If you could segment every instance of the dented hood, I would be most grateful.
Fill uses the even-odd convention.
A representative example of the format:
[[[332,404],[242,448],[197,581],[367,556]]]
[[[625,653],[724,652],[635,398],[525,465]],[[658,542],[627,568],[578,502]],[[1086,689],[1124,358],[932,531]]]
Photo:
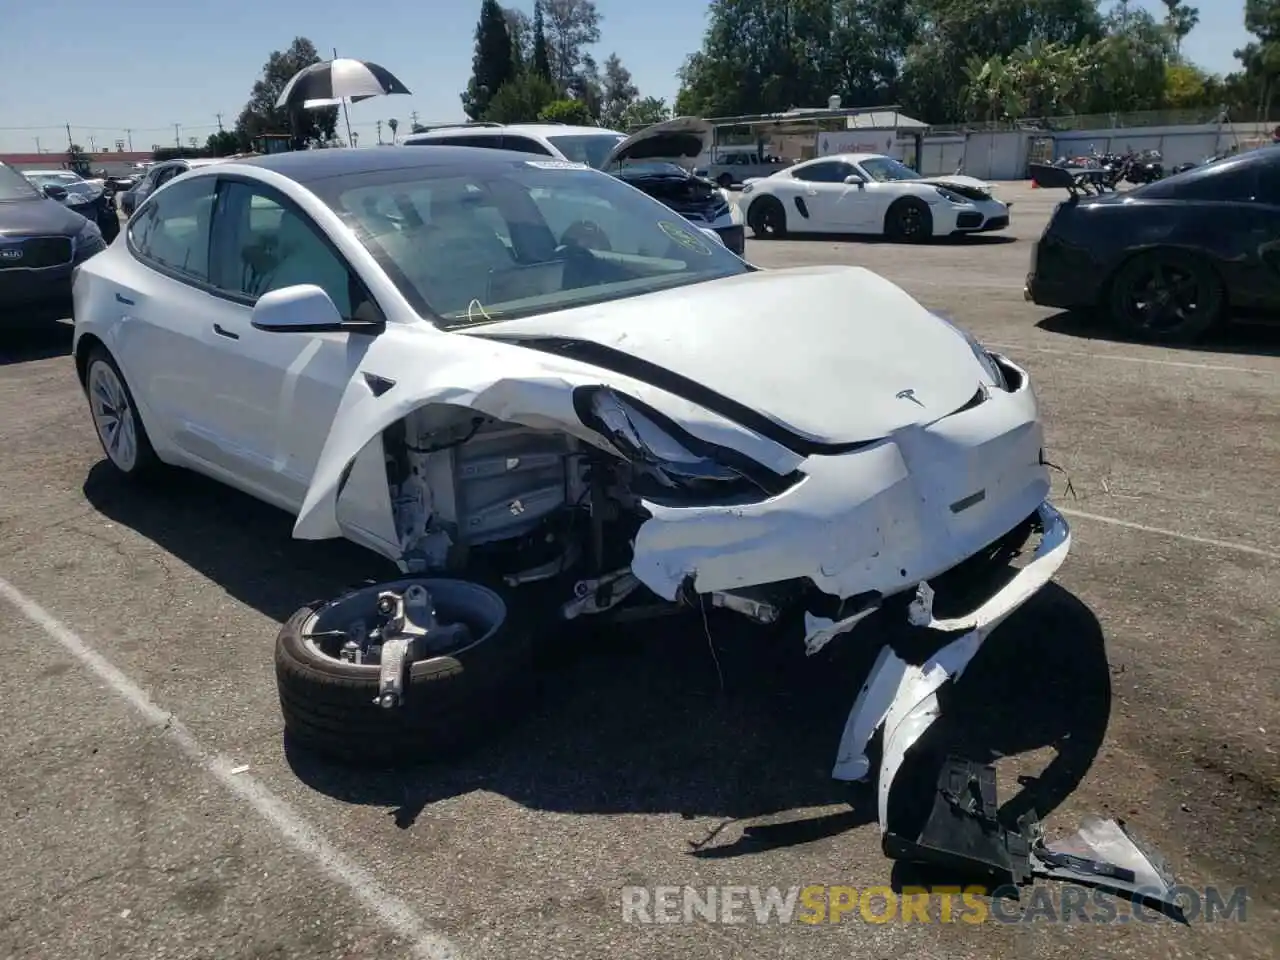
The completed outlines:
[[[649,126],[619,142],[600,166],[605,170],[623,161],[654,160],[667,160],[679,163],[694,159],[708,149],[713,130],[712,126],[704,119],[692,117],[679,117]]]
[[[928,177],[912,182],[925,183],[941,186],[957,188],[963,192],[973,191],[990,196],[994,190],[994,184],[972,177],[963,175],[940,175],[932,177]]]
[[[817,444],[843,444],[877,439],[905,426],[934,421],[963,407],[977,392],[986,375],[966,338],[927,310],[896,285],[861,267],[835,266],[762,271],[583,308],[489,324],[466,331],[463,335],[501,339],[536,349],[563,350],[567,342],[578,360],[688,395],[675,381],[690,382],[766,417],[798,438]]]

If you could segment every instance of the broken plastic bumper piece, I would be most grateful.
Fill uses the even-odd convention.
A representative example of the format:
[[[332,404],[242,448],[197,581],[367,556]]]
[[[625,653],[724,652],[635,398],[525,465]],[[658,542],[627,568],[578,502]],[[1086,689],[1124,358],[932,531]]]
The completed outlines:
[[[1042,826],[1034,813],[1024,814],[1014,830],[999,822],[995,768],[991,766],[949,755],[941,768],[932,805],[920,826],[906,829],[896,821],[883,835],[883,852],[892,859],[941,867],[966,878],[982,879],[996,886],[1031,884],[1038,877],[1091,886],[1155,904],[1169,917],[1185,920],[1176,897],[1176,880],[1161,855],[1138,839],[1122,821],[1087,817],[1076,834],[1061,841],[1046,842]]]
[[[1070,529],[1064,517],[1045,500],[1037,510],[1042,537],[1030,561],[1010,581],[968,615],[940,620],[933,615],[932,589],[922,583],[907,615],[916,626],[959,635],[921,665],[907,664],[887,646],[882,649],[849,714],[831,776],[842,781],[864,780],[870,772],[866,749],[875,731],[884,725],[883,756],[879,778],[881,827],[888,790],[905,754],[938,716],[937,690],[947,681],[958,678],[978,651],[987,635],[1049,582],[1065,560],[1070,548]]]

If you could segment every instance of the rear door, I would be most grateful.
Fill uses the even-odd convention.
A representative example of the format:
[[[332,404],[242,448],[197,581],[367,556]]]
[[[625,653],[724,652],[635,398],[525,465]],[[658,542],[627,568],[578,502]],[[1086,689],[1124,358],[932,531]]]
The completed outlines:
[[[209,239],[217,182],[215,177],[201,177],[177,184],[139,207],[126,232],[126,246],[132,262],[110,294],[109,308],[118,311],[110,346],[127,379],[151,414],[147,429],[161,432],[179,454],[204,463],[211,447],[209,411],[204,391],[206,357],[201,350],[202,330],[213,320],[216,301],[209,294]]]

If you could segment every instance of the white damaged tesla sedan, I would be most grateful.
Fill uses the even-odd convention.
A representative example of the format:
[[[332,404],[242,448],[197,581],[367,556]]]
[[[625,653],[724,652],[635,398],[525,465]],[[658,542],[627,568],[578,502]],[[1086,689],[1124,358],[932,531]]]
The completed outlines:
[[[296,515],[296,538],[347,538],[398,563],[404,577],[302,609],[283,627],[275,655],[286,728],[301,741],[340,755],[393,757],[450,742],[467,726],[463,704],[497,706],[525,673],[529,621],[521,591],[557,589],[557,618],[606,618],[655,607],[724,608],[763,624],[793,622],[811,654],[839,635],[863,636],[874,622],[937,635],[937,650],[917,664],[885,647],[850,714],[833,776],[851,780],[868,777],[867,742],[884,725],[883,791],[906,751],[937,713],[936,689],[963,669],[990,631],[1049,581],[1069,550],[1068,526],[1052,506],[1037,403],[1027,374],[874,273],[851,265],[759,270],[656,201],[607,174],[564,161],[465,147],[430,150],[328,150],[290,153],[196,169],[145,199],[120,242],[80,267],[74,285],[75,361],[106,456],[120,474],[140,478],[168,464],[203,473]],[[976,574],[986,586],[969,602],[950,590],[954,574]]]

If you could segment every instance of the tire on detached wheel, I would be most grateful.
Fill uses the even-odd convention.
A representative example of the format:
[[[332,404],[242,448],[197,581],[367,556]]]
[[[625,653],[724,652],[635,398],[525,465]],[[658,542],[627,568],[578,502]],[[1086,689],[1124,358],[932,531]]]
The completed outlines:
[[[357,588],[335,599],[306,605],[287,620],[278,636],[275,651],[275,675],[286,732],[294,743],[319,755],[351,763],[389,763],[424,760],[453,755],[492,732],[526,703],[532,687],[531,635],[510,620],[508,606],[499,594],[477,583],[452,579],[409,578]],[[441,623],[467,623],[471,640],[461,648],[410,663],[405,673],[403,703],[389,708],[378,705],[380,666],[341,661],[338,656],[342,639],[315,638],[317,634],[342,631],[356,621],[375,622],[378,593],[387,590],[400,591],[417,582],[430,592]]]

